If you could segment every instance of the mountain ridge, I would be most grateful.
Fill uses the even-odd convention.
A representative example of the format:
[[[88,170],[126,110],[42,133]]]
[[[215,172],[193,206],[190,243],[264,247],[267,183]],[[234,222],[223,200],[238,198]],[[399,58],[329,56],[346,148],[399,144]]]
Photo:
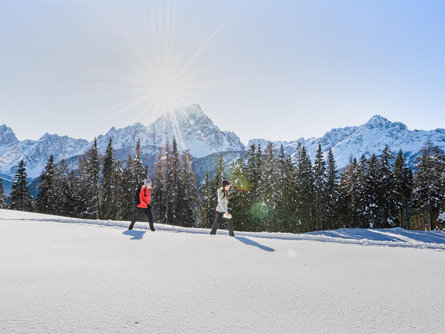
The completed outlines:
[[[153,163],[155,156],[168,140],[171,144],[174,136],[180,150],[188,149],[197,164],[206,161],[205,166],[198,166],[200,171],[210,167],[208,156],[228,152],[231,162],[235,152],[244,153],[246,148],[234,132],[220,130],[200,107],[196,104],[183,109],[177,109],[162,115],[153,122],[146,126],[139,122],[120,128],[113,127],[107,132],[96,137],[100,153],[104,153],[110,137],[118,159],[125,160],[129,154],[135,156],[135,147],[137,140],[141,141],[142,150],[144,154],[143,159],[149,166]],[[322,137],[300,138],[293,141],[269,141],[265,139],[251,139],[247,145],[260,144],[263,148],[270,142],[275,150],[282,145],[287,154],[294,155],[296,147],[300,144],[305,146],[312,160],[319,144],[324,152],[332,148],[339,169],[344,168],[349,162],[351,157],[359,158],[363,154],[369,157],[372,153],[379,155],[385,145],[389,145],[393,154],[401,148],[404,152],[411,167],[426,141],[430,140],[445,151],[445,129],[441,128],[433,130],[410,130],[403,122],[392,122],[380,115],[374,115],[364,124],[357,126],[348,126],[329,130]],[[86,140],[46,133],[37,140],[18,140],[12,129],[5,125],[0,125],[0,176],[10,178],[14,176],[19,161],[23,159],[27,167],[29,178],[35,178],[39,176],[50,155],[53,154],[56,162],[82,155],[93,143]],[[73,169],[77,165],[73,161]]]

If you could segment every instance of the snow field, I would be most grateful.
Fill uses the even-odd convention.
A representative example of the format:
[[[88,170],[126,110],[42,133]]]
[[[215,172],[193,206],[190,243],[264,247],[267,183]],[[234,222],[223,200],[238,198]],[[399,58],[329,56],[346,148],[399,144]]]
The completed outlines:
[[[126,231],[126,222],[95,222],[28,213],[0,210],[0,332],[5,333],[285,333],[441,333],[445,327],[445,295],[443,284],[445,273],[445,253],[440,247],[429,249],[369,246],[341,242],[334,239],[346,239],[347,229],[340,232],[331,242],[266,237],[262,234],[240,234],[235,238],[228,237],[225,230],[215,236],[179,228],[168,230],[161,226],[152,234],[143,223],[136,224],[135,231]],[[445,243],[445,238],[433,233],[435,244],[427,232],[423,232],[428,244],[439,246]],[[351,233],[350,240],[358,240],[357,233]]]

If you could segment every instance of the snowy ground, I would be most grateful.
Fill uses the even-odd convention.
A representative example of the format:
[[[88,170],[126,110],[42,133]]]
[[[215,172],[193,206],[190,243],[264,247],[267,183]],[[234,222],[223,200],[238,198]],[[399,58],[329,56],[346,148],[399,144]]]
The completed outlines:
[[[215,236],[208,235],[208,231],[156,225],[158,231],[151,233],[145,224],[138,223],[133,231],[125,230],[129,223],[121,222],[84,220],[4,210],[0,210],[0,333],[305,333],[445,333],[445,233],[410,231],[401,229],[381,230],[348,229],[302,234],[237,233],[237,238],[228,237],[226,230]]]

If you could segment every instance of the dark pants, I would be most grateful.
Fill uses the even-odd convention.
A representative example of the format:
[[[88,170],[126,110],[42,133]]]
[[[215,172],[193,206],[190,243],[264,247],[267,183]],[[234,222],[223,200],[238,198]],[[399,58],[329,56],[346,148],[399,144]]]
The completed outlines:
[[[150,205],[148,208],[143,208],[137,207],[135,212],[134,217],[129,227],[129,230],[132,230],[137,219],[138,221],[143,213],[145,213],[148,219],[150,225],[150,229],[153,231],[155,231],[155,229],[153,223],[153,218],[151,210],[151,209]]]
[[[214,222],[210,234],[214,235],[215,234],[220,224],[224,218],[223,217],[224,213],[216,212],[216,214]],[[234,236],[233,227],[233,223],[231,219],[226,219],[226,221],[228,221],[229,236]]]

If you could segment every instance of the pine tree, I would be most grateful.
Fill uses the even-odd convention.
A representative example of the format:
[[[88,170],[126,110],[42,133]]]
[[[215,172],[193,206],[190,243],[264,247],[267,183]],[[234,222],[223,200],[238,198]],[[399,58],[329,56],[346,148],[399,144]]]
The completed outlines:
[[[412,172],[408,167],[402,150],[399,150],[395,160],[394,167],[394,192],[395,208],[397,212],[398,225],[407,229],[411,228],[410,227],[410,202],[412,193],[413,183],[413,176]]]
[[[284,216],[282,225],[284,225],[283,230],[285,232],[291,232],[296,233],[300,228],[300,222],[298,212],[298,192],[296,180],[297,180],[297,176],[295,168],[290,156],[286,156],[284,166],[285,170],[284,177],[284,181],[281,187],[282,191],[282,204]]]
[[[323,156],[321,145],[319,145],[316,154],[313,168],[314,184],[314,221],[316,230],[322,230],[325,228],[324,223],[326,219],[326,204],[327,200],[326,195],[326,186],[327,182],[326,169],[326,165]]]
[[[297,152],[296,184],[297,196],[297,212],[301,232],[311,231],[315,230],[314,211],[314,182],[311,162],[304,146],[300,147]]]
[[[18,169],[14,178],[13,183],[10,199],[12,204],[10,206],[12,209],[26,211],[32,211],[34,202],[29,190],[27,178],[26,168],[23,160],[21,160],[19,164]]]
[[[114,194],[115,196],[115,170],[114,172],[115,163],[113,155],[112,139],[110,138],[108,143],[103,161],[102,168],[102,183],[101,192],[101,207],[102,219],[114,219],[116,211]]]
[[[97,146],[97,141],[95,138],[93,145],[80,160],[80,171],[81,175],[80,182],[80,200],[81,198],[80,208],[82,211],[81,216],[85,218],[101,219],[101,204],[100,177],[100,165],[99,154]]]
[[[357,164],[356,158],[353,158],[345,169],[340,179],[341,206],[341,211],[344,213],[342,218],[343,223],[341,227],[349,228],[350,227],[357,226],[357,210],[358,204],[356,195],[357,193],[357,186],[355,178],[356,174]]]
[[[366,211],[365,209],[366,217],[365,215],[366,220],[364,225],[362,227],[366,228],[370,227],[375,227],[378,225],[379,217],[379,186],[380,186],[379,182],[380,178],[378,172],[378,160],[374,153],[368,161],[368,167],[366,173],[365,180],[364,199],[365,197]]]
[[[386,145],[379,160],[378,172],[379,180],[379,190],[378,194],[380,213],[380,227],[390,226],[394,225],[395,218],[394,195],[394,183],[393,185],[394,178],[393,173],[390,162],[394,157],[391,153],[389,149],[388,145]]]
[[[198,227],[203,228],[211,228],[215,214],[215,209],[213,201],[214,194],[213,193],[213,183],[207,171],[205,177],[201,184],[200,191],[200,202],[199,207],[198,218],[199,222]]]
[[[435,222],[434,217],[438,212],[445,199],[445,190],[444,177],[443,175],[445,171],[445,155],[440,152],[439,148],[428,141],[422,149],[422,157],[416,160],[415,189],[413,192],[413,202],[417,212],[423,214],[425,230],[431,230],[435,228]]]
[[[169,200],[168,196],[170,184],[169,186],[169,177],[170,161],[169,154],[169,146],[168,141],[164,146],[161,152],[157,158],[154,164],[152,186],[153,186],[152,195],[152,205],[156,214],[157,221],[161,223],[166,223],[168,215],[168,204]]]
[[[39,178],[38,189],[39,192],[37,196],[36,206],[37,212],[43,213],[54,214],[58,213],[59,203],[59,198],[57,192],[57,178],[56,169],[54,163],[54,159],[53,155],[51,155],[46,165],[44,170]]]
[[[2,182],[2,180],[0,177],[0,209],[4,209],[8,208],[8,206]]]
[[[253,144],[247,153],[247,162],[245,168],[245,173],[249,187],[248,197],[249,199],[249,203],[248,207],[250,212],[248,225],[254,227],[253,230],[264,230],[264,218],[268,213],[266,204],[260,201],[261,190],[260,189],[260,184],[262,176],[261,151],[260,145],[257,146]]]
[[[275,215],[278,197],[277,176],[276,163],[271,141],[269,142],[266,148],[264,155],[263,171],[261,175],[262,178],[260,182],[261,185],[258,190],[260,201],[266,205],[268,214],[265,218],[265,222],[269,232],[275,232],[279,231],[279,227],[275,221]]]
[[[226,179],[225,171],[225,167],[223,157],[222,155],[219,155],[218,161],[216,165],[215,174],[213,180],[213,203],[216,208],[217,204],[217,189],[221,187],[222,183],[222,181]]]
[[[275,162],[275,169],[276,167],[275,176],[275,194],[273,195],[275,203],[275,216],[276,230],[282,232],[290,232],[290,223],[289,218],[287,214],[288,206],[288,198],[286,198],[287,190],[287,186],[286,182],[287,180],[286,157],[283,146],[282,144]],[[267,172],[264,173],[267,175]]]
[[[338,179],[335,161],[331,148],[330,148],[328,152],[327,161],[327,169],[326,194],[325,201],[326,199],[326,221],[325,225],[327,229],[333,229],[340,227],[338,222],[339,218],[339,211],[338,213],[340,196],[339,191]]]
[[[232,163],[230,178],[232,186],[230,193],[229,208],[233,218],[234,229],[240,231],[252,231],[255,227],[252,223],[250,218],[249,195],[250,186],[246,176],[246,165],[241,155],[233,164]],[[215,207],[213,207],[213,217],[214,215]]]
[[[112,204],[113,208],[113,219],[123,220],[123,210],[124,204],[122,200],[124,191],[122,187],[123,175],[123,163],[119,160],[114,160],[113,177],[113,200]]]
[[[123,168],[122,173],[120,191],[121,215],[122,219],[127,220],[132,220],[134,213],[136,204],[134,199],[138,186],[137,182],[135,179],[133,171],[133,160],[130,154],[127,159]],[[153,179],[153,187],[155,183]]]
[[[357,205],[356,216],[356,224],[358,225],[352,227],[368,227],[367,216],[368,206],[368,202],[367,198],[368,194],[366,190],[366,177],[368,169],[368,162],[365,156],[363,154],[360,159],[354,172],[354,177],[353,179],[355,183],[355,196]]]
[[[148,167],[143,164],[142,159],[142,155],[140,139],[138,139],[136,146],[136,156],[134,160],[133,161],[133,173],[136,181],[135,182],[136,185],[140,185],[142,184],[143,180],[148,178]]]
[[[180,199],[180,221],[183,226],[191,227],[195,226],[196,219],[195,214],[198,201],[198,190],[196,184],[196,179],[194,171],[192,161],[192,157],[186,149],[183,153],[181,171],[181,183],[180,188],[182,195]]]

